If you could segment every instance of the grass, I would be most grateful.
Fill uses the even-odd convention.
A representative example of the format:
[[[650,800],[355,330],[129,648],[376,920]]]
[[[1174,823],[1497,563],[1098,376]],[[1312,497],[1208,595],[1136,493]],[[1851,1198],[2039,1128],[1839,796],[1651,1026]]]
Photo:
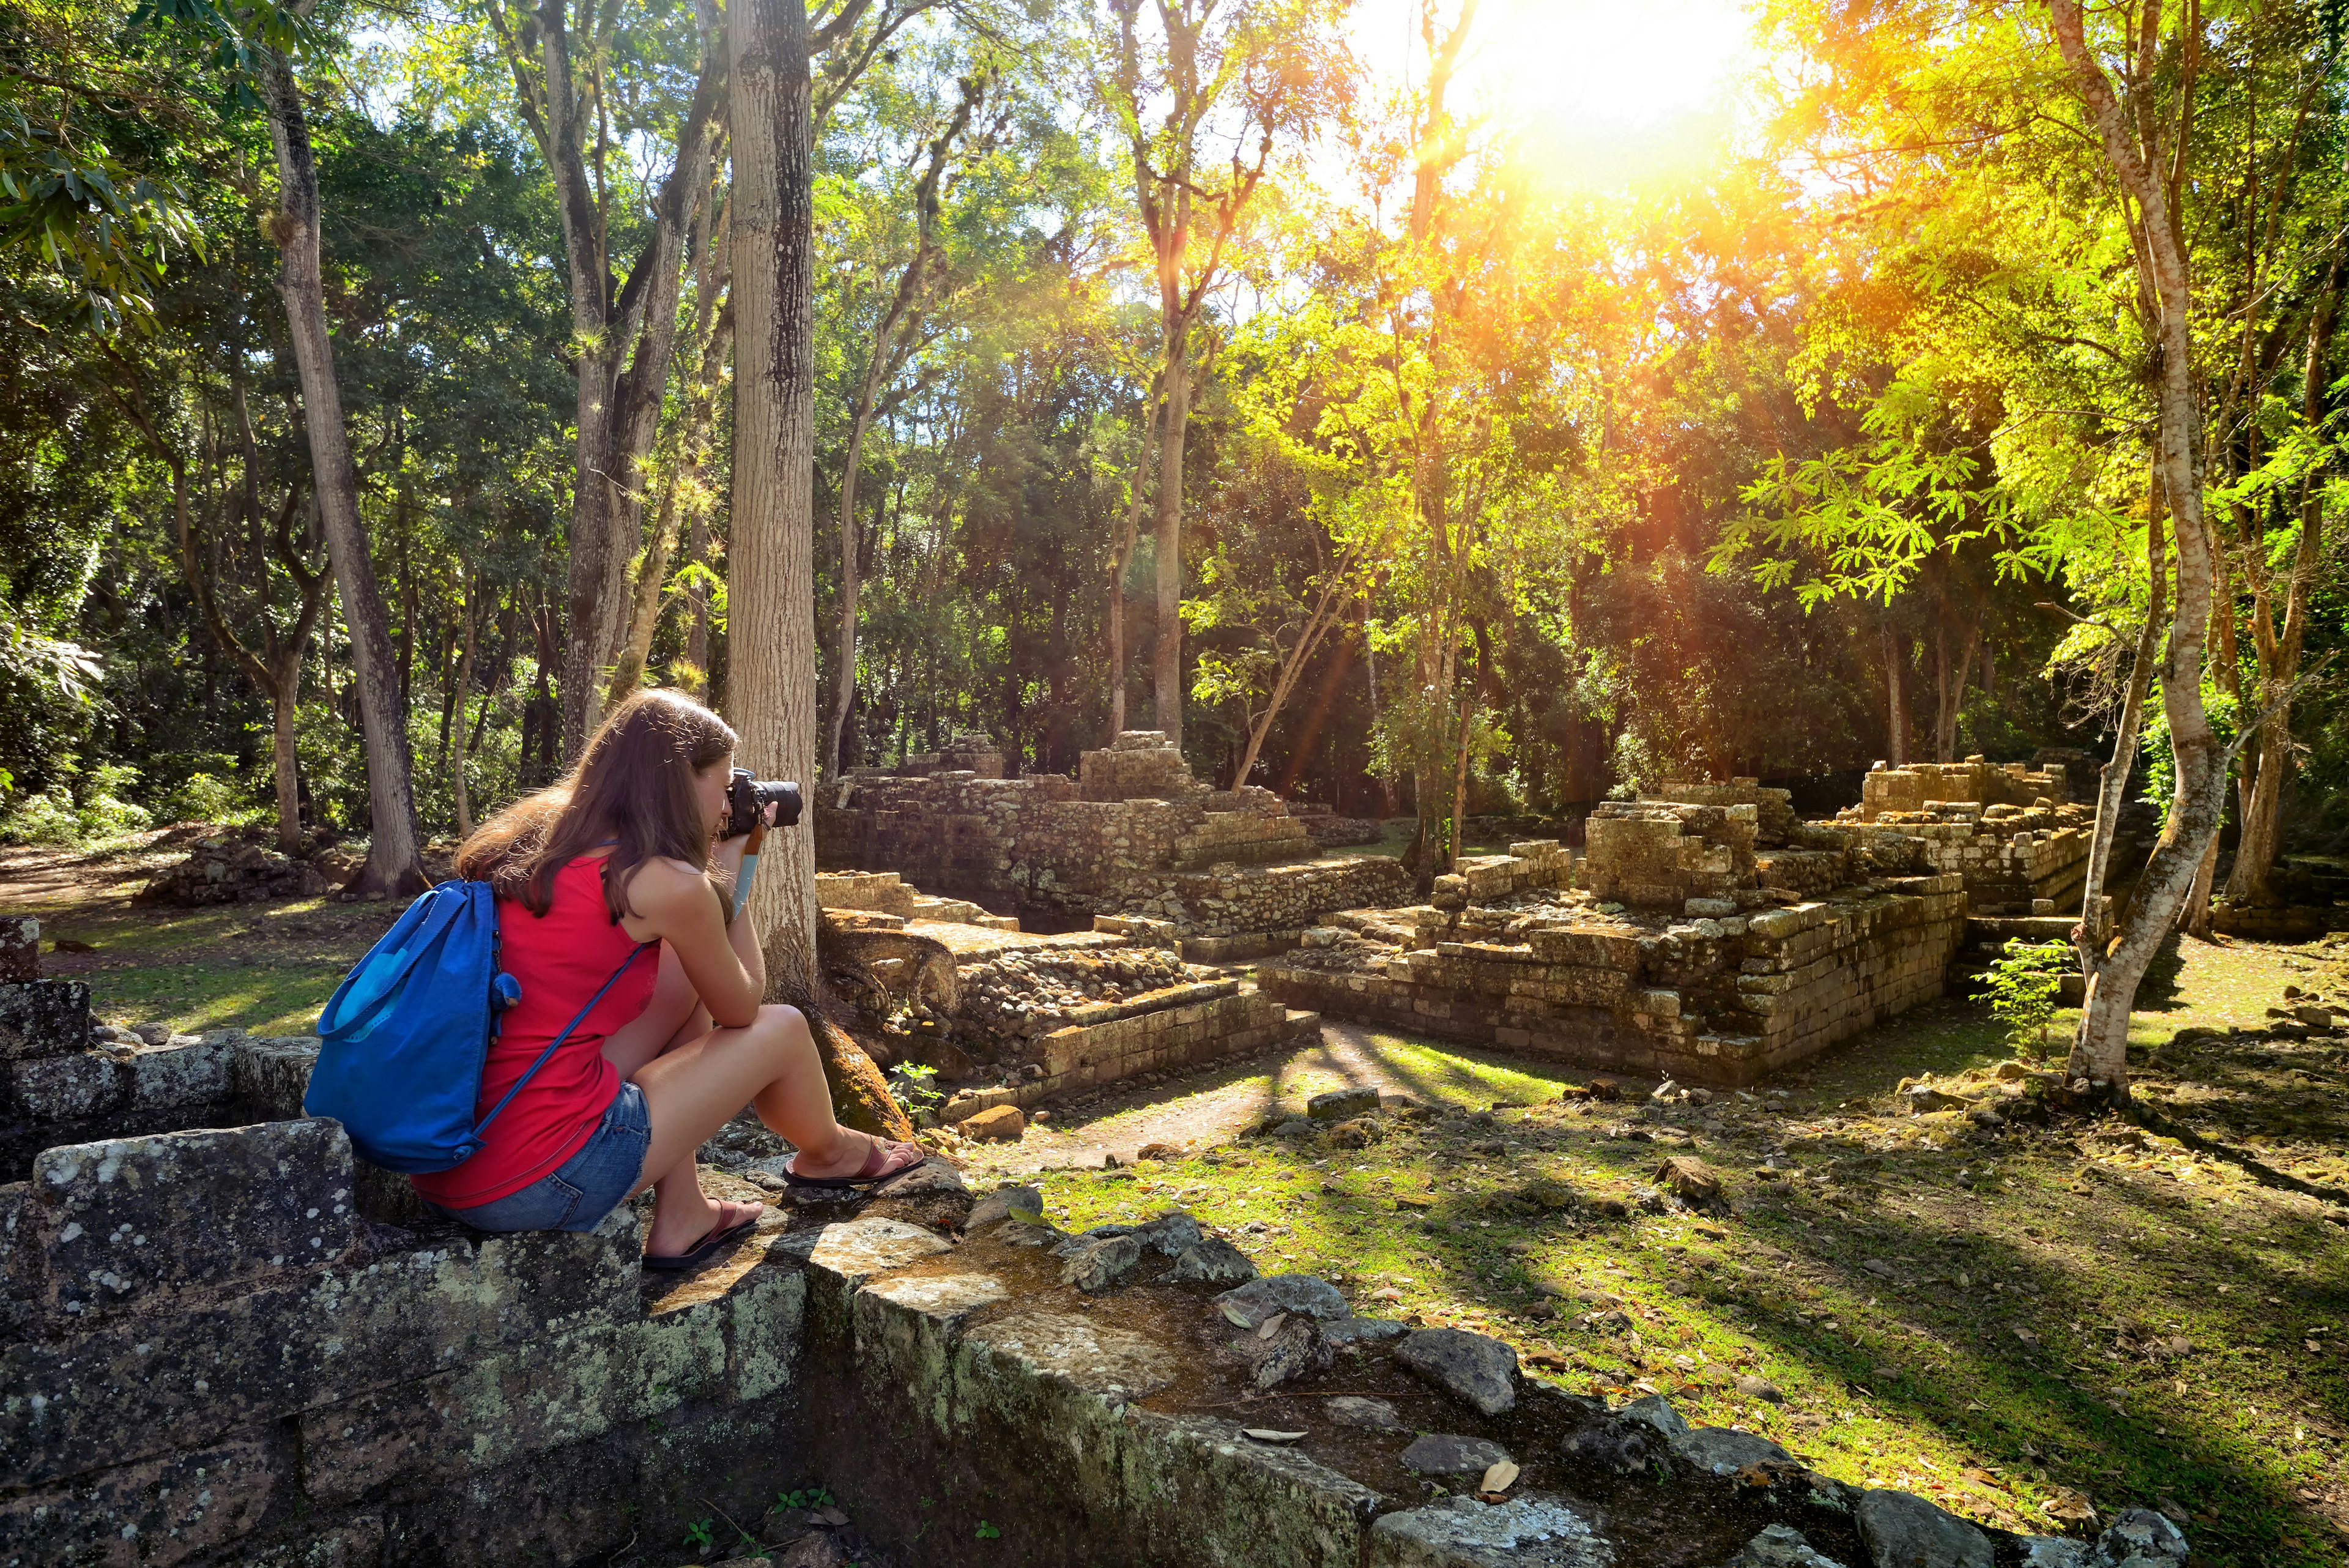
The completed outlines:
[[[2349,1489],[2343,1488],[2349,1233],[2313,1203],[2115,1119],[1990,1137],[1956,1114],[1899,1116],[1889,1098],[1904,1076],[1971,1075],[1979,1093],[2009,1045],[1976,1008],[1954,1001],[1922,1008],[1791,1080],[1785,1111],[1731,1096],[1650,1122],[1627,1104],[1585,1109],[1557,1100],[1566,1075],[1474,1062],[1396,1036],[1378,1036],[1381,1064],[1452,1116],[1417,1123],[1382,1116],[1383,1133],[1361,1149],[1261,1138],[1126,1170],[1046,1174],[1048,1213],[1067,1229],[1181,1206],[1232,1233],[1268,1272],[1312,1272],[1346,1282],[1361,1309],[1496,1334],[1578,1392],[1669,1394],[1692,1420],[1763,1431],[1839,1480],[1907,1489],[2015,1530],[2058,1532],[2083,1514],[2141,1503],[2176,1510],[2208,1563],[2246,1567],[2349,1562]],[[2144,1093],[2185,1115],[2195,1088],[2225,1079],[2234,1113],[2278,1108],[2263,1157],[2325,1160],[2342,1149],[2343,1106],[2303,1104],[2284,1081],[2253,1081],[2275,1047],[2259,1043],[2158,1054],[2141,1069]],[[2192,949],[2141,1027],[2149,1046],[2188,1024],[2254,1023],[2312,956],[2251,947]],[[1705,1216],[1641,1210],[1659,1160],[1680,1147],[1723,1175],[1737,1211]],[[1289,1104],[1336,1081],[1268,1079],[1262,1094]],[[1755,1168],[1775,1149],[1802,1174],[1793,1181],[1762,1180]],[[1738,1394],[1739,1373],[1775,1384],[1783,1404]]]

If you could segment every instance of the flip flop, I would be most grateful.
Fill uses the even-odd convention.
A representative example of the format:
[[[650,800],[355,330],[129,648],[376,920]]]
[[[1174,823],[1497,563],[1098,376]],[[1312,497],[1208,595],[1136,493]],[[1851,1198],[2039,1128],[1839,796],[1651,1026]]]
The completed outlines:
[[[689,1272],[706,1262],[720,1250],[753,1229],[763,1211],[763,1204],[758,1211],[730,1226],[719,1225],[687,1251],[678,1254],[644,1253],[641,1260],[642,1267],[647,1271],[667,1272]],[[738,1209],[748,1206],[720,1199],[725,1208]]]
[[[863,1167],[853,1176],[818,1179],[796,1174],[786,1166],[781,1174],[788,1188],[834,1190],[860,1189],[869,1188],[922,1164],[927,1157],[916,1145],[882,1139],[868,1134],[873,1146]],[[900,1151],[912,1157],[898,1163]]]

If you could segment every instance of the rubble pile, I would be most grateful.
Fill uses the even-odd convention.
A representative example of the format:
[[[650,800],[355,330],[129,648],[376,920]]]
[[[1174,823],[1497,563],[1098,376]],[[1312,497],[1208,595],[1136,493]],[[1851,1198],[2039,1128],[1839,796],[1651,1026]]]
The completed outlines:
[[[1079,1010],[1104,1002],[1124,1002],[1158,990],[1217,978],[1216,969],[1185,963],[1173,952],[1160,948],[1134,947],[1096,951],[1016,951],[958,968],[957,1041],[968,1048],[990,1055],[1001,1054],[1065,1025]]]
[[[157,871],[137,896],[138,902],[189,907],[315,896],[326,892],[332,884],[326,873],[310,860],[285,855],[274,846],[273,834],[258,827],[221,831],[196,840],[187,858]]]

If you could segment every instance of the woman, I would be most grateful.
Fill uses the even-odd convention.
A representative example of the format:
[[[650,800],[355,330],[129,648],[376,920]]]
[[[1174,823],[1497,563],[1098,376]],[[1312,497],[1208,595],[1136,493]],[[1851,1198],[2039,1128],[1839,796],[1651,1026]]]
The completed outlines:
[[[482,1149],[453,1168],[410,1178],[431,1206],[481,1231],[589,1230],[648,1184],[656,1193],[645,1266],[673,1271],[696,1266],[755,1223],[762,1204],[709,1199],[699,1189],[695,1151],[747,1103],[797,1150],[785,1173],[793,1185],[864,1186],[920,1162],[919,1149],[842,1127],[833,1120],[828,1086],[803,1015],[792,1006],[762,1005],[763,956],[746,922],[728,919],[745,840],[711,846],[726,819],[735,733],[712,712],[675,691],[657,689],[630,696],[599,726],[569,777],[488,821],[460,848],[458,872],[497,888],[501,969],[520,981],[521,1001],[504,1013],[483,1072],[479,1114],[494,1107],[574,1016],[579,1024],[488,1126]]]

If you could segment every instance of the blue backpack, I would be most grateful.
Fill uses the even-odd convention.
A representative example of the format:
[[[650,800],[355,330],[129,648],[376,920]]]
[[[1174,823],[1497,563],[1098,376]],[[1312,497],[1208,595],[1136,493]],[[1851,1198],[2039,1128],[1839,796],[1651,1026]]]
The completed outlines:
[[[489,1045],[502,1012],[521,1000],[520,981],[499,970],[495,890],[486,882],[451,880],[419,896],[341,982],[320,1017],[321,1049],[305,1096],[304,1112],[341,1122],[361,1158],[398,1172],[421,1173],[452,1168],[481,1149],[485,1129],[572,1033],[649,943],[637,947],[487,1115],[474,1120]]]

